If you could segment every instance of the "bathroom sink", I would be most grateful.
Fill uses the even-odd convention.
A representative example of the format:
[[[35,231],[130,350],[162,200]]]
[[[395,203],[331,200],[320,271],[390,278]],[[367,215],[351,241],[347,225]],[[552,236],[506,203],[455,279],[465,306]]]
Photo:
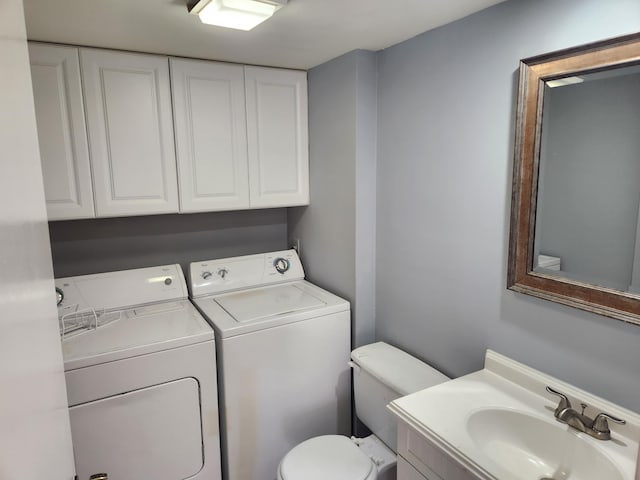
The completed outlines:
[[[640,439],[640,415],[537,370],[489,350],[486,354],[484,369],[395,400],[388,407],[399,418],[399,453],[427,478],[478,480],[639,480],[636,471]],[[594,429],[580,431],[578,420],[592,428],[598,415],[607,413],[610,438],[594,438]],[[573,427],[556,419],[560,412],[575,423]]]
[[[592,479],[623,480],[623,476],[610,459],[593,445],[597,441],[575,432],[565,425],[515,410],[490,408],[472,412],[467,419],[467,432],[479,450],[501,469],[516,477],[534,480],[583,480]]]

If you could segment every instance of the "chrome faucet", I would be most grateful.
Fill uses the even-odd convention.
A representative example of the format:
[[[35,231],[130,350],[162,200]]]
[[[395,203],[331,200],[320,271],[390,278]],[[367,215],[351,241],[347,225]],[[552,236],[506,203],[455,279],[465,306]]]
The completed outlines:
[[[609,420],[619,424],[625,424],[625,421],[612,415],[602,412],[592,419],[584,414],[587,405],[581,402],[581,413],[573,409],[569,400],[566,395],[548,386],[545,389],[550,393],[561,398],[554,414],[555,418],[560,422],[564,423],[599,440],[611,440],[611,434],[608,423]]]

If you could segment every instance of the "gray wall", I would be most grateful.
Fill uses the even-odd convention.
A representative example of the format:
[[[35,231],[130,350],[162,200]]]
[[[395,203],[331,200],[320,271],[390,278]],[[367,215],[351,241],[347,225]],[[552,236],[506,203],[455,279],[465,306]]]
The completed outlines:
[[[629,408],[640,411],[640,327],[613,320],[510,291],[505,289],[518,60],[526,57],[640,30],[640,3],[636,0],[510,0],[460,21],[422,35],[381,52],[378,58],[378,140],[376,337],[397,344],[456,377],[482,367],[485,348],[491,348]]]
[[[603,78],[574,85],[546,89],[545,96],[540,186],[544,191],[539,199],[536,220],[536,249],[545,254],[561,257],[563,271],[582,280],[623,290],[627,289],[631,282],[640,194],[640,74],[609,78]]]
[[[186,276],[189,262],[195,261],[265,252],[287,248],[286,237],[286,209],[259,210],[179,215],[165,215],[54,222],[49,223],[55,277],[61,277],[176,263],[180,263]]]
[[[367,51],[354,51],[308,71],[310,150],[310,183],[311,201],[308,207],[290,209],[288,217],[290,239],[299,238],[301,242],[301,255],[309,280],[349,300],[352,307],[352,342],[354,346],[372,342],[375,337],[375,217],[376,174],[375,161],[377,116],[376,53]]]

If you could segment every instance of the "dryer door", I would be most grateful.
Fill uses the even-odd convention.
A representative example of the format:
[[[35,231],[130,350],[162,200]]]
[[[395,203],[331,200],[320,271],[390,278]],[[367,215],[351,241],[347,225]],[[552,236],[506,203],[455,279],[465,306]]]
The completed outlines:
[[[195,475],[203,466],[201,419],[198,382],[191,377],[174,381],[74,406],[69,409],[77,474],[79,479],[88,479],[90,475],[100,472],[108,473],[109,480],[153,479],[158,480],[181,480]]]

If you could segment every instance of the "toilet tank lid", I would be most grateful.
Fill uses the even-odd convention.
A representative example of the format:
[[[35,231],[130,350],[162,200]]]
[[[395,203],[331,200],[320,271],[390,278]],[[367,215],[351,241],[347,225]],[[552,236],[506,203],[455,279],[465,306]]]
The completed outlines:
[[[360,347],[352,351],[351,356],[352,360],[363,369],[398,393],[403,396],[451,380],[446,375],[414,357],[399,349],[384,342],[378,342]]]

